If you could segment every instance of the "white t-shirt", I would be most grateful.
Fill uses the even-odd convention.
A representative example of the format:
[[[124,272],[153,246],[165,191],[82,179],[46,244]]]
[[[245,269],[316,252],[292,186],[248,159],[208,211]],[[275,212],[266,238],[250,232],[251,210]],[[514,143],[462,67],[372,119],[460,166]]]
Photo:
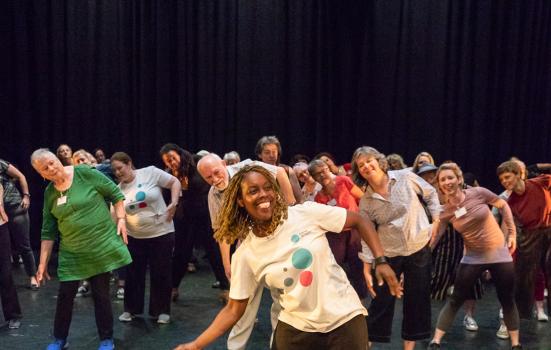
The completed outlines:
[[[128,235],[138,239],[151,238],[157,237],[175,231],[172,220],[167,222],[167,208],[164,200],[162,196],[162,188],[168,188],[170,181],[175,177],[160,169],[153,166],[140,169],[135,170],[135,179],[130,183],[119,183],[119,187],[125,196],[124,205],[126,213],[126,223]]]
[[[332,207],[312,202],[308,202],[288,208],[288,218],[271,236],[260,238],[250,233],[233,255],[231,265],[232,274],[229,298],[240,300],[252,297],[258,285],[266,284],[271,290],[278,290],[280,294],[279,299],[282,309],[278,319],[304,332],[330,332],[359,314],[368,315],[358,296],[348,280],[344,270],[336,263],[325,235],[326,231],[341,232],[346,219],[346,210],[338,207]]]

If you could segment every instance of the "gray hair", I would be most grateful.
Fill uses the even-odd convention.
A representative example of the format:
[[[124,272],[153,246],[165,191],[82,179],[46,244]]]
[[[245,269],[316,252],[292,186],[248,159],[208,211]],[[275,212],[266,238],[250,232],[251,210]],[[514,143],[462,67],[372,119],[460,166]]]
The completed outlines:
[[[319,159],[314,159],[316,160],[312,160],[308,165],[308,172],[311,174],[313,174],[317,168],[327,167],[327,165],[323,160]]]
[[[240,161],[240,157],[239,153],[235,151],[231,151],[231,152],[226,153],[223,158],[223,160],[227,161],[228,160],[237,160],[238,163]]]
[[[382,171],[386,173],[388,170],[388,162],[384,154],[380,152],[376,149],[372,147],[368,146],[362,146],[357,148],[352,157],[351,164],[352,174],[352,178],[355,184],[362,186],[366,184],[366,180],[362,177],[359,171],[356,161],[361,156],[370,156],[377,160]]]
[[[297,162],[297,163],[293,165],[293,169],[295,172],[296,173],[300,171],[308,170],[308,164],[304,162]]]
[[[40,159],[50,156],[56,158],[58,157],[47,148],[39,148],[32,153],[30,160],[32,166],[34,167],[35,162]]]

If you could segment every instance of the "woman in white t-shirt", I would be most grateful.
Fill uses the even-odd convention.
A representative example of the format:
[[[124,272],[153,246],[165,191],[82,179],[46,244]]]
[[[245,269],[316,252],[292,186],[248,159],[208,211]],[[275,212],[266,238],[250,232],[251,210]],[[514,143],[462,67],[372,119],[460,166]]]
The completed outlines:
[[[231,243],[237,239],[243,241],[232,257],[232,272],[229,301],[206,331],[191,343],[179,345],[176,349],[201,349],[223,334],[237,322],[246,310],[247,303],[259,284],[266,284],[271,289],[279,290],[279,302],[282,308],[274,335],[272,349],[364,349],[368,348],[367,327],[364,317],[367,313],[341,267],[336,263],[325,236],[326,231],[340,232],[345,228],[356,228],[377,257],[375,262],[378,281],[382,284],[385,279],[393,295],[400,297],[402,290],[392,269],[387,265],[379,239],[372,225],[357,214],[338,207],[332,207],[310,202],[288,208],[274,178],[267,170],[258,166],[247,166],[234,175],[225,193],[224,202],[218,218],[221,227],[215,234],[216,240]]]
[[[153,166],[135,170],[131,159],[125,152],[116,152],[111,158],[111,166],[114,174],[120,182],[119,186],[125,197],[124,203],[128,236],[128,248],[132,256],[133,262],[128,266],[126,283],[125,287],[124,312],[119,317],[120,322],[130,322],[136,315],[144,312],[145,277],[148,264],[150,269],[150,287],[149,310],[150,316],[157,318],[157,322],[163,324],[170,322],[171,280],[171,258],[174,245],[174,225],[172,219],[174,215],[180,194],[181,184],[175,177]],[[162,188],[170,189],[171,195],[171,202],[167,207],[162,195]]]

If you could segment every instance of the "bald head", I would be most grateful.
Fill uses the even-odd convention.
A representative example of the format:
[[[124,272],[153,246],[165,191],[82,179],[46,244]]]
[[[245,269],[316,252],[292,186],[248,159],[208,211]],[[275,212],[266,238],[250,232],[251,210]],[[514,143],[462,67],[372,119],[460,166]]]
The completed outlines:
[[[210,153],[199,160],[197,164],[197,169],[199,173],[208,184],[215,187],[219,190],[222,191],[226,189],[228,185],[229,181],[229,177],[225,162],[217,155],[213,153]]]

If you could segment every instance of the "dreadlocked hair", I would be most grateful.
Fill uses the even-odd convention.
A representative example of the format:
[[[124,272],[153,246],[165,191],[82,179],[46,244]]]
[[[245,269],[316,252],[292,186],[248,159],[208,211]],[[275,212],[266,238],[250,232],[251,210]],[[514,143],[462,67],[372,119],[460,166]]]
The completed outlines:
[[[263,167],[256,165],[247,165],[235,174],[231,179],[228,186],[224,192],[223,203],[217,218],[219,225],[219,229],[215,232],[214,237],[218,242],[224,242],[231,244],[238,239],[242,240],[248,235],[253,223],[245,208],[238,205],[237,200],[242,197],[241,184],[244,178],[248,173],[255,172],[264,176],[270,183],[275,192],[276,198],[274,210],[270,224],[266,231],[266,236],[272,235],[276,229],[288,217],[287,206],[282,194],[280,187],[271,173]]]

